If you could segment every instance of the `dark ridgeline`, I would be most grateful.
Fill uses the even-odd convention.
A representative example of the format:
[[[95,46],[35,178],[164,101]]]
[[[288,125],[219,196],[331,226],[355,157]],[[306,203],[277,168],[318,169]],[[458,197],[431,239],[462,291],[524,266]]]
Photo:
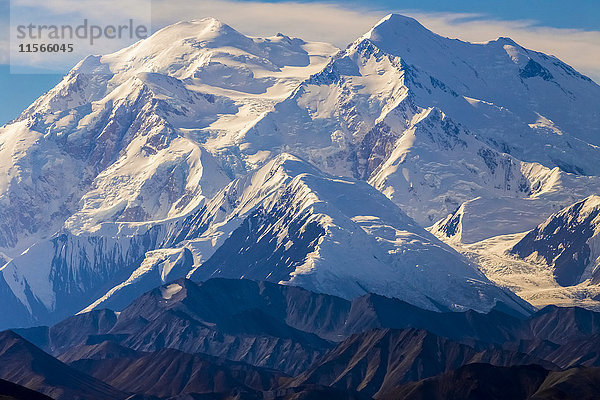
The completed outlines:
[[[351,301],[290,286],[244,280],[231,280],[218,278],[199,283],[181,279],[148,292],[119,313],[103,310],[73,316],[53,326],[7,331],[0,335],[0,377],[59,399],[116,399],[135,394],[140,399],[364,399],[373,398],[442,399],[445,392],[457,399],[553,398],[549,396],[574,385],[579,385],[580,400],[596,390],[600,353],[600,314],[580,308],[547,307],[527,317],[505,314],[501,303],[487,315],[473,311],[440,313],[421,309],[399,300],[371,294]]]
[[[563,371],[549,371],[539,366],[535,365],[504,367],[493,366],[489,364],[469,364],[452,371],[430,378],[404,385],[380,397],[383,400],[488,400],[544,400],[571,399],[590,400],[597,399],[600,392],[600,368],[574,368]]]
[[[45,394],[53,398],[80,400],[97,398],[98,399],[115,400],[123,398],[123,393],[107,384],[63,363],[41,350],[12,331],[5,331],[0,334],[0,377],[6,380]]]
[[[0,379],[0,399],[5,400],[52,400],[52,398],[42,394],[34,391],[23,386],[18,385],[8,381]]]

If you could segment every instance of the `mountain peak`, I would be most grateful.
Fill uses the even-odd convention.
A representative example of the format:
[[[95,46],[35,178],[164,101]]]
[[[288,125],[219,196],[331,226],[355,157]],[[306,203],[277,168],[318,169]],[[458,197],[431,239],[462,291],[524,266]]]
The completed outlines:
[[[195,19],[187,21],[182,21],[166,27],[160,30],[150,37],[149,40],[154,42],[158,41],[161,42],[165,39],[173,40],[184,39],[189,39],[202,42],[219,40],[219,38],[234,38],[250,40],[248,38],[228,25],[217,19],[212,17],[200,19]]]
[[[422,27],[422,25],[415,19],[411,17],[400,14],[390,13],[379,21],[374,28],[385,26],[395,26],[400,25],[418,27]]]
[[[591,278],[593,283],[600,283],[600,274],[598,268],[600,261],[600,254],[596,245],[600,237],[600,196],[592,195],[552,215],[544,222],[532,230],[511,249],[511,253],[523,258],[534,256],[539,260],[544,262],[553,269],[554,277],[557,283],[562,286],[569,286],[581,283]]]
[[[204,17],[206,18],[194,19],[188,21],[191,23],[197,23],[206,25],[214,27],[218,29],[225,27],[230,27],[218,19],[214,17]]]
[[[583,200],[583,202],[587,205],[592,207],[596,207],[600,206],[600,196],[598,195],[592,195]]]
[[[439,57],[440,53],[446,52],[445,43],[448,39],[440,36],[426,28],[413,18],[397,14],[389,14],[378,22],[373,28],[360,38],[354,43],[360,43],[366,41],[372,44],[379,49],[386,53],[404,58],[412,59],[412,64],[417,64],[432,57]]]
[[[177,22],[162,29],[161,30],[176,28],[182,28],[193,27],[197,29],[206,30],[218,31],[219,30],[234,30],[231,27],[219,20],[213,17],[205,17],[207,18],[185,20]]]
[[[373,41],[382,41],[405,37],[412,34],[419,33],[425,33],[432,34],[432,32],[430,31],[413,18],[398,14],[389,14],[378,22],[365,36]]]
[[[509,37],[505,37],[501,36],[495,41],[498,42],[515,46],[519,46],[513,39]]]

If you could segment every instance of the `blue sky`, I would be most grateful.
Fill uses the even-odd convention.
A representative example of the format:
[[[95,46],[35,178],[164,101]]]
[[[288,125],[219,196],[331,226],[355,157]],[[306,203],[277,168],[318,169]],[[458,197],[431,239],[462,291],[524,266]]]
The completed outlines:
[[[430,12],[481,13],[497,19],[514,20],[531,19],[537,21],[541,25],[560,28],[571,28],[596,30],[600,29],[600,2],[596,0],[497,0],[490,1],[481,0],[375,0],[367,2],[374,8],[393,10],[397,9],[406,10],[414,10]],[[340,2],[340,4],[366,4],[359,1]]]
[[[301,1],[289,2],[278,0],[215,0],[208,2],[193,0],[152,0],[153,27],[158,28],[181,19],[198,18],[212,16],[222,19],[243,33],[261,35],[273,34],[279,31],[292,35],[300,35],[310,40],[332,41],[339,46],[343,46],[365,31],[381,17],[391,12],[401,12],[415,17],[431,29],[446,36],[481,41],[494,39],[500,36],[510,36],[524,46],[556,55],[599,82],[600,78],[600,0],[498,0],[494,1],[474,0],[376,0],[367,2],[355,1]],[[11,74],[8,65],[8,49],[10,4],[8,0],[0,0],[0,104],[0,125],[15,117],[34,100],[61,80],[61,74],[31,74],[27,75]],[[48,13],[56,12],[70,1],[75,1],[86,9],[98,2],[89,0],[51,0],[45,6]],[[13,0],[13,6],[29,0]],[[133,3],[127,2],[130,9]]]

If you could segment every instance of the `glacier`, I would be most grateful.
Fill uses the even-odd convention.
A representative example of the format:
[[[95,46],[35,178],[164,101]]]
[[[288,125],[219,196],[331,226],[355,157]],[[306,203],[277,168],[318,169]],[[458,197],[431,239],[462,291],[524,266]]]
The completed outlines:
[[[351,298],[372,292],[400,298],[430,310],[488,310],[500,302],[523,314],[533,309],[506,287],[538,306],[535,288],[526,293],[505,279],[522,260],[507,263],[507,247],[557,212],[600,191],[600,86],[557,58],[524,48],[507,37],[485,43],[469,43],[436,35],[411,18],[392,13],[342,51],[327,43],[308,42],[280,34],[266,38],[248,37],[213,18],[176,23],[114,54],[87,57],[74,67],[57,86],[39,98],[16,119],[0,129],[0,303],[7,312],[0,321],[6,327],[52,323],[73,313],[108,307],[119,309],[148,289],[182,277],[202,280],[215,276],[269,280]],[[549,265],[537,262],[531,267],[556,284]],[[486,249],[501,246],[495,262],[486,262]],[[584,296],[594,306],[593,295]]]

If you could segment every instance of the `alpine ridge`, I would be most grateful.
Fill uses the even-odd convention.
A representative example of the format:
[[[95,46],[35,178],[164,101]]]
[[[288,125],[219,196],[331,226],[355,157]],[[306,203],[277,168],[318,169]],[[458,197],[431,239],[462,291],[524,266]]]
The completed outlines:
[[[15,120],[0,128],[0,291],[2,328],[50,325],[76,313],[109,308],[119,311],[148,290],[184,277],[199,281],[215,277],[252,279],[298,286],[351,300],[370,293],[393,297],[432,311],[489,311],[498,306],[524,316],[547,304],[598,306],[593,227],[566,250],[556,254],[545,241],[544,221],[600,191],[600,86],[558,59],[526,48],[505,37],[485,43],[469,43],[436,35],[412,18],[391,14],[342,51],[326,43],[309,42],[281,34],[265,38],[249,37],[213,18],[179,22],[113,54],[89,56],[76,65],[57,86],[39,98]],[[583,226],[568,218],[545,223],[565,232]]]
[[[39,327],[0,332],[0,378],[14,381],[58,399],[100,400],[108,398],[125,399],[179,400],[189,398],[258,399],[292,399],[305,396],[317,399],[357,399],[418,398],[425,390],[430,398],[532,398],[594,399],[598,390],[600,313],[575,307],[564,308],[549,306],[529,316],[506,314],[512,309],[498,307],[486,314],[470,310],[463,312],[439,312],[422,309],[400,300],[371,294],[350,301],[335,296],[307,291],[299,287],[238,279],[215,278],[199,283],[181,279],[158,287],[142,295],[120,312],[101,310],[78,314],[49,327]],[[5,389],[14,394],[18,387],[4,385],[0,379],[0,396]]]

